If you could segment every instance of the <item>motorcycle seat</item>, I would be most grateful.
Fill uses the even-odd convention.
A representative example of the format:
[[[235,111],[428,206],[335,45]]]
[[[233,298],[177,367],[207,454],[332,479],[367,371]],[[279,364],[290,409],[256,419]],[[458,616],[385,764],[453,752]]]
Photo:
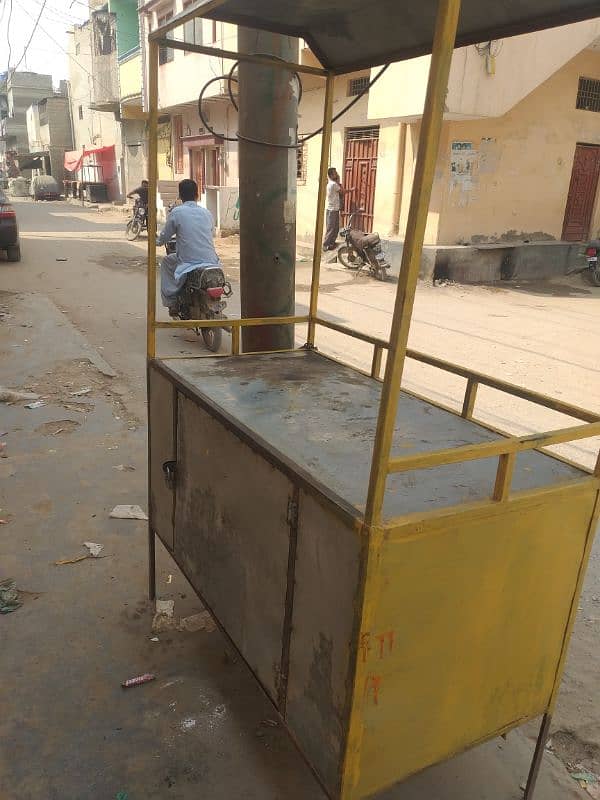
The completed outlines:
[[[380,237],[378,233],[373,233],[363,236],[361,242],[361,246],[363,249],[367,247],[371,247],[375,245],[380,243]]]

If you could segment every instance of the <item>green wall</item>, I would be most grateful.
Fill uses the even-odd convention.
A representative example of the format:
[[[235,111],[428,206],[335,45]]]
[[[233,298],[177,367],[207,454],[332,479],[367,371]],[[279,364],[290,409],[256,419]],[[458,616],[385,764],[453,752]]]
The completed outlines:
[[[136,0],[110,0],[109,5],[109,10],[116,14],[117,36],[117,52],[119,58],[131,51],[139,47],[139,19]]]

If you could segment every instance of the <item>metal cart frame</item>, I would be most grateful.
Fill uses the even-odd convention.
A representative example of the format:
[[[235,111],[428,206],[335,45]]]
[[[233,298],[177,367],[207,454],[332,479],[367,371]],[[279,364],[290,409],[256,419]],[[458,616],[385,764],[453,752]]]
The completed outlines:
[[[308,333],[304,349],[314,349],[320,326],[355,338],[374,347],[370,377],[383,383],[363,526],[374,537],[382,537],[385,530],[410,523],[407,516],[383,521],[382,512],[386,482],[390,474],[491,457],[498,459],[495,481],[487,501],[476,505],[500,516],[511,496],[511,485],[517,454],[600,435],[600,415],[575,406],[408,348],[408,339],[444,110],[444,101],[459,17],[461,0],[439,0],[428,85],[390,340],[386,341],[319,317],[318,302],[326,179],[332,130],[334,71],[177,41],[166,36],[187,22],[207,14],[217,16],[222,0],[207,0],[179,15],[149,35],[149,185],[147,331],[147,354],[149,363],[156,358],[156,331],[177,328],[203,328],[223,325],[219,320],[158,321],[156,315],[157,261],[155,239],[157,224],[156,202],[159,47],[165,47],[252,63],[324,78],[325,88],[321,158],[309,311],[308,315],[228,320],[232,335],[230,357],[243,358],[252,354],[240,352],[240,329],[247,326],[308,324]],[[390,454],[404,366],[408,358],[466,379],[461,417],[473,421],[479,385],[489,387],[579,420],[582,424],[527,436],[503,436],[494,441],[393,458]],[[540,767],[586,567],[600,510],[600,457],[585,483],[596,495],[570,611],[564,627],[564,644],[551,698],[545,710],[525,794],[526,800],[531,800]],[[150,596],[155,598],[155,533],[150,529],[149,542],[150,568],[149,584]],[[429,523],[444,516],[441,511],[428,515]],[[359,735],[351,723],[350,740]],[[565,13],[565,23],[579,17]],[[382,365],[384,351],[387,355],[383,378]],[[539,489],[536,495],[543,499],[544,489]],[[261,28],[261,19],[255,19],[255,27]]]

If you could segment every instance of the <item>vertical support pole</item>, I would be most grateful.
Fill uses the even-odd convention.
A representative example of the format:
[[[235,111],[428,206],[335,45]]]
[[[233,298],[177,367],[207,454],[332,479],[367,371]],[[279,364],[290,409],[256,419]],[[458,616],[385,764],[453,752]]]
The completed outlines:
[[[524,800],[533,800],[535,789],[549,734],[552,717],[551,713],[546,713],[543,717],[529,774],[524,797]]]
[[[307,343],[310,347],[314,347],[317,311],[318,307],[318,297],[320,278],[321,252],[324,226],[324,215],[328,164],[332,137],[332,125],[334,84],[335,76],[329,73],[326,80],[322,138],[321,145],[321,155],[315,229],[309,315]]]
[[[494,490],[493,495],[493,499],[498,502],[503,502],[507,500],[509,496],[516,459],[516,453],[508,453],[500,456],[498,466]]]
[[[235,325],[231,327],[232,345],[232,355],[239,355],[240,351],[240,326]]]
[[[156,537],[149,522],[148,529],[148,595],[149,601],[153,603],[156,598]]]
[[[412,192],[390,340],[373,454],[365,516],[366,525],[376,525],[380,521],[387,477],[387,473],[403,371],[429,207],[439,146],[448,80],[460,9],[460,0],[439,0],[433,47]]]
[[[371,373],[371,377],[375,379],[379,379],[381,368],[383,349],[380,345],[374,345],[374,349],[372,362]]]
[[[473,378],[469,378],[467,382],[461,416],[467,419],[472,419],[479,383]]]
[[[148,97],[149,107],[149,164],[148,177],[149,181],[148,202],[148,225],[147,229],[148,241],[147,292],[147,359],[153,359],[156,354],[156,332],[155,328],[156,314],[156,288],[157,263],[156,244],[157,220],[157,186],[158,176],[157,153],[158,101],[158,56],[159,48],[155,41],[149,40],[149,93]]]

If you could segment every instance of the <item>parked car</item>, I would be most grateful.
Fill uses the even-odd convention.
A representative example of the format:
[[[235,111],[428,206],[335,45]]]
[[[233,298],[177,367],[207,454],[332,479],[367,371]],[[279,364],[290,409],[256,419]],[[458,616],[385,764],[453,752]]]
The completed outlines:
[[[18,228],[15,210],[8,200],[3,190],[0,190],[0,248],[5,250],[9,261],[17,262],[21,258]]]
[[[32,177],[30,188],[30,194],[34,200],[53,200],[60,199],[61,195],[59,184],[52,176],[46,175],[40,175]]]

